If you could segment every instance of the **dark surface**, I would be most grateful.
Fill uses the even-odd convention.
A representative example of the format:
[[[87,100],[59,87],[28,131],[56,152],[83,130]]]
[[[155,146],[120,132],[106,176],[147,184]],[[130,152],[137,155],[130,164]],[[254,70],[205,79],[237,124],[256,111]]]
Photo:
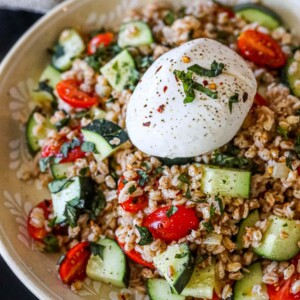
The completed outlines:
[[[21,11],[12,11],[0,9],[0,61],[22,33],[36,21],[41,16],[40,14],[32,13]],[[12,272],[4,261],[0,255],[0,300],[35,300],[38,299],[29,292],[29,291],[19,280]]]

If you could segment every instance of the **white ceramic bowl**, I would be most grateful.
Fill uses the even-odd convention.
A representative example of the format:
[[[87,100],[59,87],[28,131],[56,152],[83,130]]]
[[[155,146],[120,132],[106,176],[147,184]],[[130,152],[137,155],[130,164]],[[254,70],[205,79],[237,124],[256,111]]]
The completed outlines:
[[[25,183],[17,178],[23,169],[31,166],[31,158],[27,150],[24,137],[24,130],[16,120],[28,115],[32,108],[30,97],[31,92],[35,86],[41,72],[49,61],[46,49],[52,46],[61,30],[67,27],[75,27],[85,31],[101,27],[106,24],[117,25],[127,10],[137,5],[143,5],[151,0],[71,0],[62,4],[46,15],[33,26],[16,44],[4,60],[0,68],[0,87],[2,106],[0,113],[0,143],[1,147],[0,168],[2,177],[0,181],[0,252],[10,267],[25,285],[40,299],[78,299],[117,300],[117,290],[107,285],[96,282],[86,281],[83,289],[77,297],[69,289],[63,286],[57,276],[56,266],[57,255],[46,255],[34,250],[33,243],[27,233],[26,224],[27,216],[32,206],[48,195],[35,182]],[[300,6],[300,0],[265,0],[264,2],[280,14],[292,31],[300,36],[300,20],[299,16]],[[142,300],[148,298],[140,295],[135,291],[131,291],[135,300]],[[228,2],[238,2],[233,0]],[[188,4],[189,0],[185,0]]]

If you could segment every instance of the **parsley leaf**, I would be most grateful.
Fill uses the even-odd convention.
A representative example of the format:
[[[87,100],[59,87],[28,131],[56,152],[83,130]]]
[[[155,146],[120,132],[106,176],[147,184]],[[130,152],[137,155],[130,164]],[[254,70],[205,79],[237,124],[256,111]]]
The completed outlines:
[[[288,134],[289,134],[287,129],[281,128],[283,127],[278,126],[277,129],[277,133],[283,137],[284,139],[288,139]]]
[[[292,161],[292,154],[290,151],[289,154],[286,158],[286,166],[291,170],[293,170]]]
[[[169,218],[173,215],[178,211],[178,208],[177,207],[172,205],[168,211],[166,212],[166,216]]]
[[[146,185],[149,181],[149,177],[145,171],[141,170],[137,170],[138,175],[139,173],[138,185],[142,187]]]
[[[85,141],[86,142],[83,142],[81,146],[81,150],[84,152],[91,152],[96,153],[96,145],[94,143]]]
[[[221,74],[225,66],[223,63],[217,63],[216,61],[212,61],[214,62],[211,65],[211,70],[209,70],[200,66],[197,64],[194,65],[189,67],[188,70],[193,72],[197,74],[198,75],[208,77],[216,77]]]
[[[175,256],[176,259],[180,259],[183,258],[188,255],[188,252],[185,252],[181,253],[177,253]]]
[[[146,227],[142,226],[135,225],[135,226],[139,232],[140,236],[140,240],[139,240],[138,244],[142,246],[145,245],[151,244],[153,241],[153,237],[151,233]]]
[[[182,182],[183,183],[189,184],[190,182],[188,176],[184,173],[183,173],[178,176],[178,180]]]
[[[232,107],[234,103],[238,103],[239,101],[239,96],[236,92],[234,95],[229,98],[229,110],[231,114],[232,112]]]
[[[48,234],[43,240],[43,241],[45,245],[44,249],[45,251],[50,253],[55,252],[59,252],[59,246],[57,238],[53,235],[52,234]]]
[[[99,244],[94,242],[90,242],[89,244],[90,248],[91,251],[94,256],[99,256],[103,261],[104,256],[104,252],[105,246]]]
[[[128,193],[131,194],[135,192],[137,188],[136,187],[135,185],[131,185],[128,189]]]
[[[210,233],[212,233],[214,228],[213,227],[211,222],[210,221],[208,222],[202,222],[203,227]]]

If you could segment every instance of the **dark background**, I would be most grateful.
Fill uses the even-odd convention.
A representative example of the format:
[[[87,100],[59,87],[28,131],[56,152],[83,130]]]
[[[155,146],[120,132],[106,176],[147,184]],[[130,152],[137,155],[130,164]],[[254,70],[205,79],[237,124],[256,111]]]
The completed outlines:
[[[13,45],[15,42],[22,34],[27,29],[41,16],[40,14],[32,13],[21,11],[11,11],[3,9],[0,9],[0,62],[7,52]],[[36,300],[38,299],[29,292],[29,291],[13,273],[9,268],[4,261],[0,255],[0,300]]]

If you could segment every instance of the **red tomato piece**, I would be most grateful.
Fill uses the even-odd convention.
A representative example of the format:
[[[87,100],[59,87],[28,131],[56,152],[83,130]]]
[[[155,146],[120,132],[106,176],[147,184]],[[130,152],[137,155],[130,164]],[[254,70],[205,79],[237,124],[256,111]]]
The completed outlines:
[[[81,90],[80,91],[80,86],[81,82],[76,80],[70,79],[66,80],[63,80],[59,82],[56,86],[56,90],[60,98],[65,102],[71,106],[77,108],[89,108],[97,104],[99,100],[97,96],[91,95]]]
[[[124,250],[124,244],[120,243],[118,239],[116,237],[116,240],[119,245],[122,249],[126,255],[127,256],[133,261],[139,264],[149,268],[154,269],[155,268],[153,264],[144,260],[141,256],[142,255],[133,249],[129,251]]]
[[[243,32],[242,32],[238,39],[238,43],[237,44],[241,54],[247,59],[261,66],[272,68],[280,68],[284,66],[286,62],[286,57],[278,43],[270,36],[266,34],[253,30],[248,30]]]
[[[143,226],[147,227],[152,234],[155,239],[161,239],[168,242],[176,241],[188,235],[192,229],[197,229],[199,224],[199,220],[194,209],[183,206],[175,206],[178,210],[168,218],[167,213],[172,206],[166,206],[158,209],[149,215],[144,219]]]
[[[212,300],[219,300],[220,299],[215,292],[214,292]]]
[[[258,106],[267,106],[267,102],[264,97],[263,97],[258,93],[256,93],[254,100],[254,104]]]
[[[48,234],[48,233],[43,225],[43,227],[35,227],[32,223],[31,225],[32,217],[32,210],[28,216],[27,225],[29,235],[34,239],[38,241],[43,241],[43,240]],[[32,209],[37,208],[38,208],[42,209],[44,214],[44,218],[47,220],[50,213],[51,213],[52,209],[52,201],[50,200],[45,200],[41,202]]]
[[[109,32],[105,33],[102,33],[97,35],[91,39],[88,45],[87,50],[89,55],[90,55],[94,54],[97,50],[98,47],[102,45],[105,47],[109,46],[109,43],[110,45],[112,41],[114,36],[113,33]]]
[[[277,285],[267,285],[267,290],[270,300],[299,300],[300,298],[300,291],[296,294],[292,294],[291,292],[291,288],[294,282],[298,280],[300,280],[300,275],[299,273],[295,273],[290,279],[286,280],[282,279]],[[297,265],[299,258],[300,260],[300,255],[297,255],[292,261],[292,262],[297,270]]]
[[[86,268],[88,260],[91,254],[90,248],[88,242],[80,242],[69,250],[61,263],[59,267],[59,274],[62,281],[66,284],[72,284],[74,281],[79,280],[81,281],[85,279],[86,275]]]
[[[131,197],[126,201],[122,203],[120,203],[120,206],[126,211],[132,213],[136,213],[145,208],[147,208],[146,207],[148,203],[148,198],[144,195],[142,195],[138,197]],[[123,175],[119,180],[118,187],[118,193],[122,192],[121,191],[124,187],[125,186],[124,181],[125,179]]]

